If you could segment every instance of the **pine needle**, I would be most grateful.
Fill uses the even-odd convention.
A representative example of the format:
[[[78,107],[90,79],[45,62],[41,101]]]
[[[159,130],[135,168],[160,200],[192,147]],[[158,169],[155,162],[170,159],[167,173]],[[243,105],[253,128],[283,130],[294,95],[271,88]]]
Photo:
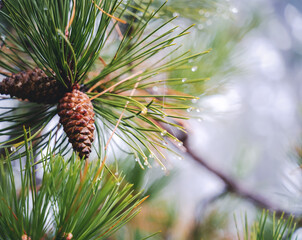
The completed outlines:
[[[127,22],[116,17],[106,12],[93,1],[95,0],[92,0],[92,3],[103,13],[113,19],[121,23],[126,24]]]
[[[69,22],[65,29],[65,36],[68,37],[69,33],[68,31],[71,26],[73,22],[75,17],[76,5],[76,0],[73,0],[73,8],[71,18],[69,21]]]
[[[105,90],[94,96],[90,98],[91,101],[99,97],[107,92],[108,92],[113,89],[117,86],[125,82],[130,80],[139,75],[143,73],[143,71],[140,71],[124,79],[113,85]]]

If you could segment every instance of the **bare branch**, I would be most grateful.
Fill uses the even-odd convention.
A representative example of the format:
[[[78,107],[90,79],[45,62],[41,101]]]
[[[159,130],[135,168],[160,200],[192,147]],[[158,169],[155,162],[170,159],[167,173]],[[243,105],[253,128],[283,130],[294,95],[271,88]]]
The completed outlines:
[[[279,209],[276,205],[267,199],[255,193],[250,191],[246,188],[237,183],[237,181],[226,175],[226,174],[212,166],[206,161],[201,157],[192,151],[192,150],[188,144],[185,140],[184,146],[186,149],[188,155],[200,165],[205,168],[209,171],[214,174],[224,182],[226,186],[228,191],[234,193],[240,197],[244,198],[253,203],[259,207],[264,208],[278,212],[283,212],[283,210]]]
[[[197,155],[194,151],[190,146],[188,142],[188,137],[189,139],[190,134],[185,134],[182,132],[175,131],[172,133],[170,127],[163,124],[161,124],[162,127],[172,134],[176,134],[179,140],[183,142],[183,148],[188,156],[201,166],[203,167],[215,175],[224,182],[226,187],[226,191],[233,193],[242,198],[252,203],[258,207],[267,209],[271,211],[275,211],[277,216],[281,216],[283,213],[286,217],[292,215],[292,213],[286,210],[281,208],[274,203],[268,199],[252,191],[238,183],[237,181],[220,170],[216,168],[207,162],[204,158],[200,156],[200,154]],[[299,216],[302,214],[296,213],[295,216]]]

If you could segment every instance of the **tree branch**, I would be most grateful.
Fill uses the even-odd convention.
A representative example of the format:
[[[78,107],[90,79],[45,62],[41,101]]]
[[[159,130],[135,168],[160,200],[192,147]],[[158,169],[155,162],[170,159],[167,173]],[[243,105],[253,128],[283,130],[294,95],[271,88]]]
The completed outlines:
[[[192,151],[186,140],[183,145],[186,149],[187,154],[200,165],[215,175],[223,181],[228,191],[234,193],[240,197],[244,198],[251,202],[259,207],[271,210],[278,212],[284,212],[280,208],[273,203],[267,199],[255,193],[250,191],[246,188],[237,183],[237,181],[226,175],[226,174],[212,166],[206,161],[201,157]]]
[[[283,213],[286,217],[292,215],[292,213],[287,211],[279,206],[272,202],[268,199],[256,193],[251,191],[247,188],[238,183],[237,181],[223,172],[211,165],[203,158],[199,154],[197,155],[190,146],[188,142],[188,137],[189,135],[182,132],[175,131],[171,133],[171,128],[163,124],[160,125],[165,129],[172,134],[176,135],[179,140],[183,142],[183,147],[187,155],[191,158],[197,163],[215,175],[224,182],[226,187],[226,191],[233,193],[240,197],[245,199],[260,208],[264,208],[275,212],[277,216],[281,216]],[[295,216],[299,216],[302,214],[296,213]]]
[[[198,155],[191,149],[189,145],[186,137],[183,142],[184,142],[184,147],[186,150],[187,155],[195,161],[200,165],[215,175],[224,182],[226,186],[226,190],[237,195],[238,196],[252,203],[258,207],[270,210],[275,212],[277,216],[283,215],[288,217],[294,215],[299,218],[300,213],[291,213],[286,210],[281,208],[274,203],[258,194],[249,190],[245,187],[244,187],[235,180],[213,166],[212,166],[204,159]],[[301,220],[296,221],[299,225],[302,224],[302,218]]]

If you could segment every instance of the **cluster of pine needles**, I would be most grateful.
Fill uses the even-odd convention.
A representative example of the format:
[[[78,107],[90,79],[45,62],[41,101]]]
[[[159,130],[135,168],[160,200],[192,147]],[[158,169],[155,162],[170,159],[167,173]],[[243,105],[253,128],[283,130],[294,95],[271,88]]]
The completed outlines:
[[[180,51],[180,47],[175,44],[176,40],[186,35],[192,26],[182,29],[173,25],[174,17],[167,20],[159,19],[158,15],[164,6],[154,9],[151,1],[85,0],[66,0],[62,1],[44,0],[4,0],[4,7],[0,9],[0,18],[4,19],[0,24],[1,37],[0,44],[0,74],[5,78],[0,85],[1,98],[0,103],[0,148],[1,152],[0,173],[0,239],[105,239],[122,226],[138,213],[140,204],[145,201],[147,197],[140,198],[140,193],[133,190],[132,186],[124,181],[121,174],[115,175],[105,163],[110,145],[113,150],[118,148],[134,158],[142,168],[151,167],[148,158],[154,159],[164,168],[162,161],[166,156],[168,151],[174,151],[172,145],[178,146],[180,142],[170,129],[185,131],[182,121],[189,118],[188,111],[192,102],[196,97],[177,90],[177,86],[182,83],[183,76],[176,78],[169,77],[169,73],[180,68],[190,68],[190,61],[204,55],[207,51],[192,55],[187,51]],[[81,131],[88,127],[82,121],[86,111],[85,107],[87,102],[92,104],[88,114],[93,119],[89,126],[89,135],[94,134],[94,143],[90,146],[83,132],[75,133],[80,124]],[[81,161],[73,150],[80,154],[82,150],[77,149],[82,139],[92,152],[90,158],[94,158],[98,161]],[[186,84],[202,84],[207,78],[187,79]],[[76,120],[67,127],[65,122],[69,115],[68,110]],[[38,181],[37,172],[43,172],[42,181]],[[14,160],[19,160],[19,167],[15,166]],[[80,109],[72,104],[80,104]]]
[[[187,51],[179,51],[179,46],[175,46],[175,40],[187,34],[190,27],[183,29],[173,25],[174,18],[164,21],[156,18],[163,5],[158,9],[152,9],[150,1],[93,1],[89,0],[52,2],[47,0],[37,1],[22,0],[18,1],[7,0],[1,14],[13,30],[1,23],[0,27],[5,34],[0,51],[0,60],[1,74],[9,78],[13,74],[38,68],[43,70],[50,78],[54,78],[69,91],[77,84],[88,96],[92,102],[95,115],[96,140],[93,145],[98,158],[105,159],[109,145],[113,142],[122,140],[122,150],[134,155],[141,167],[150,166],[148,156],[152,157],[164,168],[162,161],[166,156],[166,152],[172,150],[168,143],[177,146],[182,143],[172,134],[174,129],[185,131],[182,121],[189,118],[187,110],[191,109],[191,103],[196,97],[181,92],[173,87],[182,84],[182,78],[169,78],[169,72],[190,66],[189,60],[197,58],[208,52],[206,51],[192,55]],[[23,126],[31,130],[37,153],[41,149],[45,148],[50,137],[54,153],[65,155],[71,150],[66,135],[56,120],[57,108],[52,104],[39,104],[24,102],[8,106],[11,100],[2,97],[0,123],[7,126],[0,130],[1,136],[11,136],[0,142],[0,148],[11,150],[11,155],[18,154],[24,155]],[[187,79],[185,84],[202,84],[207,78]],[[172,128],[172,132],[165,130]]]

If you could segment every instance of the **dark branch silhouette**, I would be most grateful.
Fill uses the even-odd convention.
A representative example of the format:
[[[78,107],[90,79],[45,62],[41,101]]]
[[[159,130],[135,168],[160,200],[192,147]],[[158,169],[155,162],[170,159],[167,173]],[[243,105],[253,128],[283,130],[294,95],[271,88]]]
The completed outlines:
[[[286,210],[281,208],[270,200],[250,190],[244,186],[240,184],[234,179],[222,171],[216,168],[210,164],[198,153],[198,155],[190,146],[188,139],[191,133],[187,134],[179,131],[171,131],[170,127],[165,125],[161,124],[162,127],[166,129],[170,133],[175,135],[179,140],[183,142],[183,148],[188,156],[192,159],[202,167],[203,167],[215,175],[221,180],[222,180],[225,185],[227,192],[232,193],[252,203],[257,207],[267,209],[275,212],[277,216],[281,216],[283,213],[286,217],[292,215],[292,213]],[[299,216],[302,214],[296,213],[295,216]]]

